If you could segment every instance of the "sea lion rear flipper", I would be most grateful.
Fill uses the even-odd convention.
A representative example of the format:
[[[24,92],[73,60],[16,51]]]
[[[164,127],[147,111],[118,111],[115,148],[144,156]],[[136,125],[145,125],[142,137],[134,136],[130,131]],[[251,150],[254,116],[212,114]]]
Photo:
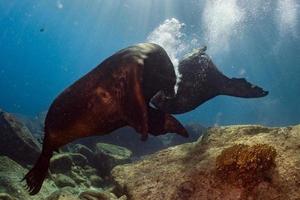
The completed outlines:
[[[150,134],[157,136],[159,135],[163,135],[167,133],[175,133],[184,137],[188,137],[188,133],[187,131],[181,123],[175,118],[171,115],[155,109],[149,106],[148,108],[149,118],[149,130]]]
[[[262,89],[262,88],[255,85],[247,81],[246,79],[242,78],[232,78],[230,79],[226,77],[226,78],[220,89],[220,94],[222,95],[226,95],[238,97],[247,98],[254,98],[263,97],[267,95],[268,93],[269,92]]]
[[[47,175],[50,161],[50,159],[52,156],[52,152],[47,153],[44,151],[43,151],[33,168],[26,174],[22,181],[25,180],[27,185],[28,190],[30,195],[34,195],[38,193],[40,190],[42,186],[43,182]]]
[[[146,139],[147,141],[148,133],[148,114],[147,107],[143,92],[141,83],[142,71],[141,72],[142,67],[137,64],[129,64],[131,65],[127,66],[131,68],[128,76],[129,82],[128,87],[126,90],[128,99],[126,101],[126,114],[125,112],[127,122],[131,126],[138,132],[142,135],[141,140],[145,141]]]

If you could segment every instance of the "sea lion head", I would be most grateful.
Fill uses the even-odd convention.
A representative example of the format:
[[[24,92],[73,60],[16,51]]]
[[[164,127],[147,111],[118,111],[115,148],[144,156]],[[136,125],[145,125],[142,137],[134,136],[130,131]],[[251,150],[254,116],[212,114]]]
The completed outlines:
[[[189,53],[184,56],[182,60],[181,59],[178,66],[178,70],[180,74],[180,80],[178,83],[178,89],[174,98],[169,98],[163,93],[159,93],[152,98],[151,102],[155,107],[168,113],[177,114],[184,113],[192,110],[207,100],[217,95],[218,88],[214,85],[217,83],[213,79],[218,80],[219,72],[214,65],[211,59],[205,52],[207,48],[203,47],[204,48],[198,48],[193,50]]]
[[[220,93],[222,95],[228,95],[233,96],[233,93],[235,97],[251,98],[257,98],[266,96],[269,92],[264,90],[264,89],[247,81],[245,78],[231,78],[229,82],[221,88]]]
[[[190,53],[184,56],[182,60],[179,63],[178,69],[181,76],[181,80],[178,84],[178,90],[174,98],[168,98],[162,93],[155,95],[150,102],[157,108],[167,113],[178,114],[189,112],[205,102],[219,95],[225,95],[246,98],[255,98],[267,96],[268,92],[257,86],[247,81],[243,78],[229,78],[220,71],[213,62],[209,55],[205,54],[206,47],[195,49]]]

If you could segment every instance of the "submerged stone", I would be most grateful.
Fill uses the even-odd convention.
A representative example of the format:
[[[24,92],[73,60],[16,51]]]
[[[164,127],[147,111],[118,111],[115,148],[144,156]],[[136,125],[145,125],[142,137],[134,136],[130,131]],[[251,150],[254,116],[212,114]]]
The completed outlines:
[[[82,167],[86,167],[84,166],[88,165],[88,161],[86,157],[83,155],[79,153],[71,153],[69,154],[71,158],[71,159],[74,164],[74,165]]]
[[[104,143],[97,143],[95,149],[95,165],[102,175],[109,175],[112,168],[116,166],[117,165],[124,164],[130,162],[130,158],[132,154],[132,153],[129,149],[122,147],[110,144]]]
[[[63,174],[59,174],[55,175],[54,181],[57,187],[58,186],[60,188],[66,187],[70,186],[68,187],[76,187],[76,185],[75,181],[71,178]]]
[[[44,200],[82,200],[77,197],[78,196],[74,190],[73,192],[73,188],[65,187],[65,188],[58,190],[54,192],[49,196]]]
[[[72,166],[76,166],[85,167],[88,163],[87,159],[84,155],[77,153],[68,153],[64,152],[66,153],[60,153],[53,156],[50,161],[50,171],[53,173],[66,173],[71,171],[72,167]]]
[[[80,199],[103,200],[127,200],[126,196],[123,196],[119,198],[115,195],[112,193],[108,191],[101,191],[89,190],[91,191],[86,191],[81,193],[79,196]]]
[[[86,157],[89,163],[92,163],[94,158],[94,154],[93,151],[86,146],[81,144],[76,144],[73,148],[73,152],[76,153],[78,153]]]
[[[91,186],[95,187],[100,188],[104,186],[104,180],[100,177],[95,175],[91,175],[89,178],[91,183]]]
[[[6,193],[0,193],[0,200],[16,200],[16,198],[15,198],[10,195]]]
[[[15,117],[11,114],[0,110],[0,154],[5,155],[9,157],[20,164],[24,166],[33,164],[39,156],[41,149],[40,145],[37,141],[32,135],[28,128],[23,124]]]
[[[2,199],[0,198],[2,200],[8,193],[13,199],[22,200],[39,200],[44,199],[50,194],[57,189],[53,182],[49,180],[46,180],[43,185],[43,187],[40,193],[34,196],[30,196],[26,190],[24,182],[21,182],[21,181],[25,174],[27,170],[17,163],[9,158],[5,156],[0,156],[0,193],[2,193]]]
[[[50,161],[50,171],[53,173],[66,173],[70,171],[73,164],[73,162],[69,153],[64,153],[62,154],[57,154],[52,157]]]

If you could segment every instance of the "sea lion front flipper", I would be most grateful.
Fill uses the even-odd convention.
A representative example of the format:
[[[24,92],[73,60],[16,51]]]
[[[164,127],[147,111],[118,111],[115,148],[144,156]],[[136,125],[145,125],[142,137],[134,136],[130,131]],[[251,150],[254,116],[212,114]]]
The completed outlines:
[[[188,133],[187,131],[181,123],[175,118],[171,115],[155,109],[149,106],[148,108],[149,120],[149,130],[150,134],[155,135],[153,136],[163,135],[167,133],[175,133],[184,137],[188,137]]]
[[[267,95],[268,93],[269,92],[262,89],[262,88],[253,84],[249,82],[244,78],[232,78],[230,79],[226,77],[226,78],[224,81],[224,82],[220,88],[220,95],[226,95],[238,97],[247,98],[254,98],[263,97]]]
[[[124,91],[128,94],[124,94],[128,97],[125,104],[126,104],[126,112],[125,114],[127,119],[126,120],[130,126],[131,126],[138,132],[142,135],[140,140],[144,141],[147,140],[148,136],[148,112],[147,107],[142,88],[141,80],[142,74],[142,67],[138,64],[131,64],[129,65],[130,71],[128,77],[128,85],[126,90]]]

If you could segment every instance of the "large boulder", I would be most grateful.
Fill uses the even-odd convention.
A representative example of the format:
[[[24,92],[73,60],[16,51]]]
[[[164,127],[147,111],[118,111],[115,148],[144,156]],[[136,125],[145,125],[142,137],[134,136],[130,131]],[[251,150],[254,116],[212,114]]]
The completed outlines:
[[[33,164],[39,156],[41,150],[41,146],[33,136],[26,126],[21,123],[18,119],[11,114],[0,110],[0,155],[5,155],[9,157],[19,163],[23,165]]]
[[[196,142],[181,145],[163,150],[142,160],[132,164],[121,165],[114,168],[112,172],[113,177],[118,185],[119,195],[125,194],[132,200],[150,200],[154,199],[175,200],[183,200],[218,199],[230,200],[261,199],[295,200],[300,198],[300,125],[291,127],[279,128],[269,128],[261,126],[231,126],[215,128],[211,129]]]
[[[39,139],[43,140],[42,139],[44,135],[44,121],[46,116],[46,112],[42,112],[34,116],[30,116],[18,113],[13,113],[13,115],[25,125],[30,131],[35,138]]]

